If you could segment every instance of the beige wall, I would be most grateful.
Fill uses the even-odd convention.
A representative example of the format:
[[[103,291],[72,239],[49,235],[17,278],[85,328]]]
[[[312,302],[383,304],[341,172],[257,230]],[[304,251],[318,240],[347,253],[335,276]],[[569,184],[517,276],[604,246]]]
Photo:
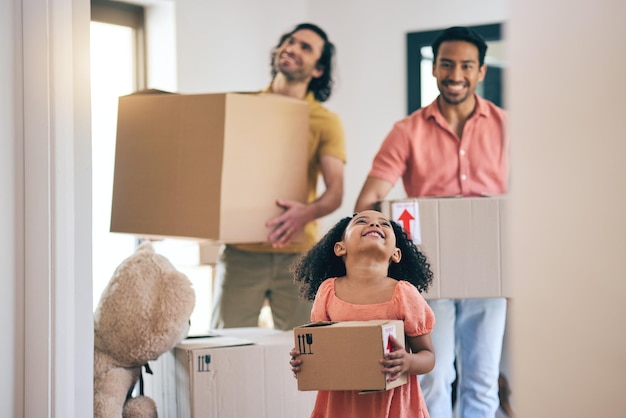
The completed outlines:
[[[549,418],[623,417],[626,413],[623,374],[626,369],[626,334],[622,323],[626,315],[626,278],[623,261],[626,253],[626,177],[623,170],[626,145],[623,123],[626,112],[626,84],[621,82],[626,70],[624,50],[626,3],[618,1],[539,2],[541,1],[513,1],[509,34],[511,67],[508,83],[513,164],[513,182],[512,269],[516,287],[513,314],[513,356],[516,373],[515,392],[520,417]]]

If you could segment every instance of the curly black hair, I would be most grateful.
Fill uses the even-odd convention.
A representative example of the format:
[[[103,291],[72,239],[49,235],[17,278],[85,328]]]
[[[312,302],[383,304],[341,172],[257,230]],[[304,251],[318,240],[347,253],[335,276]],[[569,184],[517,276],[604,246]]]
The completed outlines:
[[[342,258],[334,254],[334,245],[343,239],[345,231],[353,216],[343,218],[336,224],[306,253],[300,256],[289,269],[294,277],[294,282],[299,285],[300,296],[306,300],[313,301],[322,282],[329,278],[336,277],[342,277],[346,275],[346,269]],[[400,250],[402,255],[400,263],[389,263],[388,276],[394,279],[407,281],[415,286],[420,293],[426,291],[432,282],[433,274],[426,256],[419,250],[400,225],[394,221],[390,221],[396,237],[396,245]]]
[[[319,59],[317,63],[317,68],[324,69],[323,73],[320,77],[312,79],[309,83],[307,90],[312,92],[316,100],[323,102],[329,99],[331,95],[334,82],[332,75],[335,47],[326,34],[319,26],[311,23],[301,23],[293,28],[290,32],[283,34],[280,38],[278,44],[271,50],[271,73],[272,79],[276,76],[277,72],[275,65],[276,52],[284,42],[296,32],[304,29],[313,31],[323,39],[324,45]]]

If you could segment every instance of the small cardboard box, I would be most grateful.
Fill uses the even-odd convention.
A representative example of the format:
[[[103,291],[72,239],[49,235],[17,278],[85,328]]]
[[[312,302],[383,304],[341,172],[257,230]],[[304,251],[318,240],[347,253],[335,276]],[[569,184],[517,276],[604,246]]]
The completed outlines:
[[[189,338],[178,344],[174,350],[176,361],[175,369],[177,394],[176,398],[178,418],[221,418],[226,417],[249,418],[308,418],[313,408],[316,392],[299,392],[289,366],[289,352],[293,346],[293,331],[281,331],[258,328],[235,328],[215,331],[219,336],[204,338]]]
[[[381,372],[379,360],[383,358],[384,353],[389,351],[388,341],[389,334],[404,343],[404,326],[401,320],[372,320],[368,321],[324,322],[307,324],[294,328],[294,343],[301,353],[302,365],[298,377],[298,389],[302,391],[317,390],[355,390],[363,392],[387,390],[407,383],[406,375],[402,375],[395,381],[387,382],[387,376]]]
[[[253,243],[266,241],[269,231],[265,226],[266,220],[281,213],[275,202],[279,198],[305,202],[307,198],[308,136],[309,110],[307,102],[277,95],[230,93],[185,95],[181,94],[143,94],[137,93],[119,98],[116,150],[111,221],[111,231],[145,236],[189,238],[225,242]]]
[[[458,298],[512,297],[512,287],[504,266],[506,265],[507,201],[506,196],[496,197],[456,198],[426,198],[391,200],[381,202],[380,210],[402,226],[410,235],[413,240],[427,256],[434,274],[432,287],[424,295],[425,299]]]

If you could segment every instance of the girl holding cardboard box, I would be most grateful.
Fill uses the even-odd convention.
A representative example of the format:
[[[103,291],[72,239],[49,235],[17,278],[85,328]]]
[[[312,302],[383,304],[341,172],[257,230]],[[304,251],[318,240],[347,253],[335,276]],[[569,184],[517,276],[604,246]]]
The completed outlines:
[[[386,391],[362,394],[357,391],[319,391],[311,418],[362,418],[366,417],[425,418],[429,416],[416,375],[427,373],[434,367],[435,357],[430,335],[434,325],[434,315],[420,293],[427,289],[432,279],[432,272],[425,256],[416,247],[399,225],[378,212],[369,210],[342,219],[309,251],[291,268],[304,298],[314,301],[311,317],[311,321],[346,321],[384,319],[403,320],[406,341],[398,341],[390,336],[390,350],[380,361],[381,373],[387,374],[389,380],[394,380],[404,373],[408,375],[407,383]],[[291,352],[290,364],[296,377],[306,359],[295,347]]]

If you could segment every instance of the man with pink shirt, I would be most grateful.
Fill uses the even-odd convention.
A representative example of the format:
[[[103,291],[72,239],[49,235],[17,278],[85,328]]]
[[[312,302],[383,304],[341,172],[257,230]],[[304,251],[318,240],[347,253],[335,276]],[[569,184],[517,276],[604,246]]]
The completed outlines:
[[[505,133],[506,115],[503,110],[475,93],[476,86],[484,79],[487,69],[484,61],[487,45],[481,37],[469,28],[454,27],[444,30],[433,43],[433,75],[436,79],[440,94],[434,102],[395,123],[374,159],[372,167],[359,195],[355,208],[356,212],[375,207],[378,202],[384,199],[400,177],[408,197],[483,196],[501,195],[507,193],[509,168],[508,145]],[[430,415],[434,418],[453,418],[452,383],[457,378],[457,418],[493,418],[498,408],[498,377],[506,314],[506,300],[502,298],[484,298],[480,299],[430,299],[429,304],[435,313],[436,323],[432,335],[437,364],[431,373],[421,376],[420,380]]]

